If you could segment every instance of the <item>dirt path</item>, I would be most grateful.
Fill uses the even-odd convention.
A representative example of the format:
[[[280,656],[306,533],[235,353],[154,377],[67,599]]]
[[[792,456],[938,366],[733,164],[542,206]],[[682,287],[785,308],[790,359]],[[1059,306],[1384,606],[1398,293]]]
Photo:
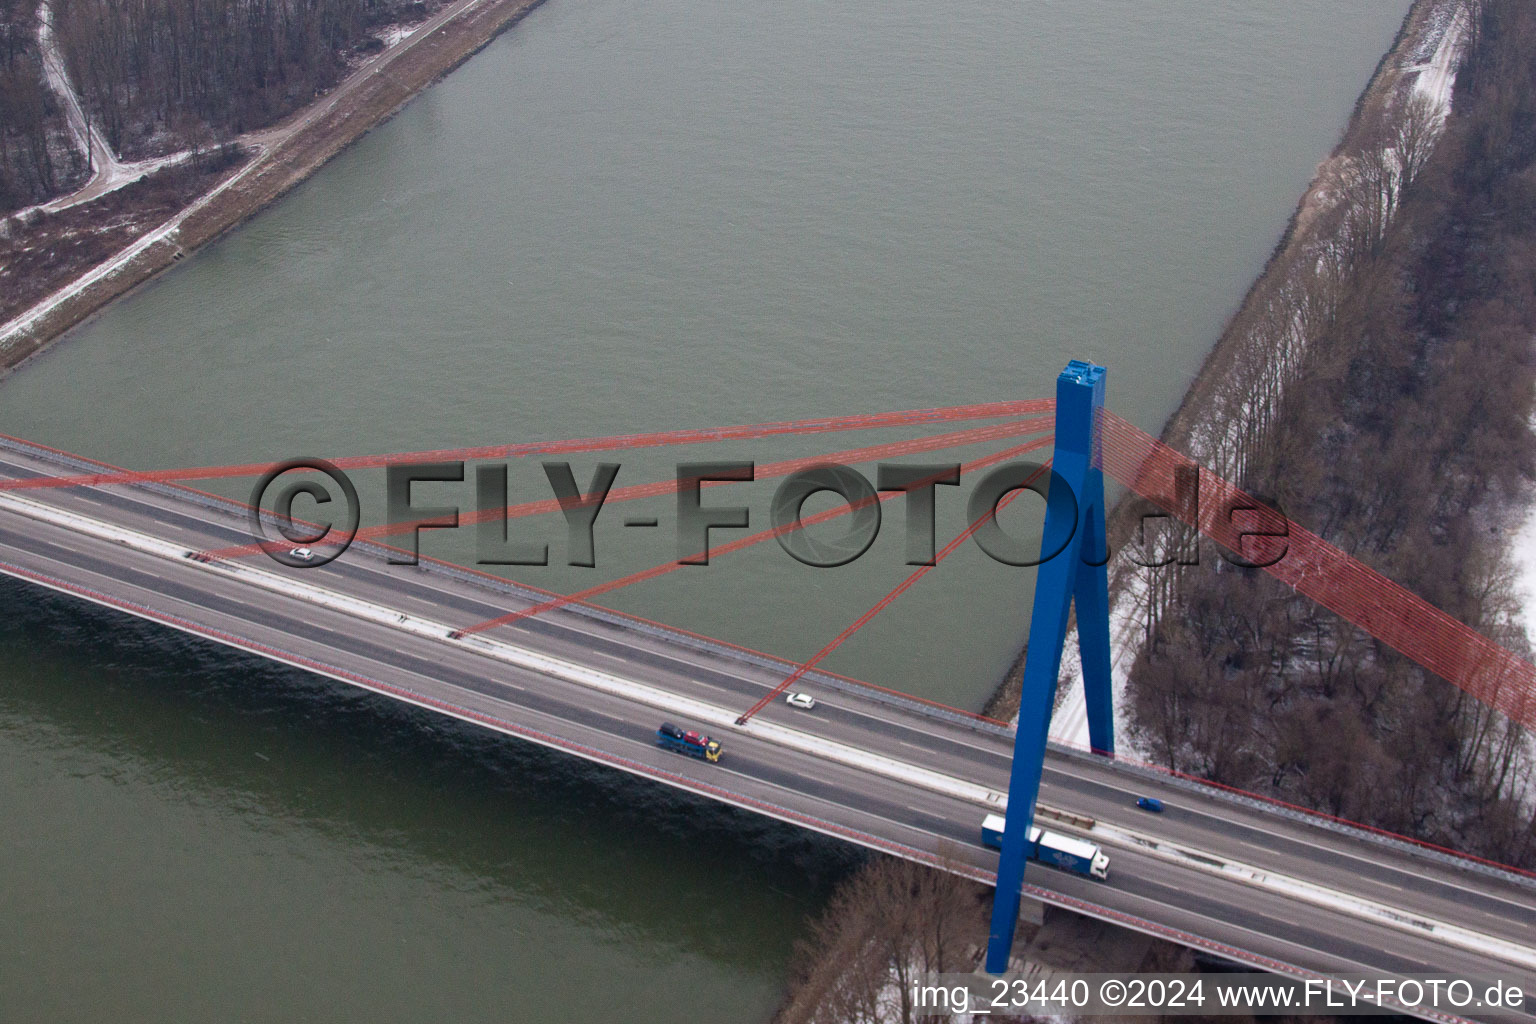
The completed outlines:
[[[82,150],[86,152],[93,177],[73,196],[78,196],[97,188],[103,182],[121,177],[124,167],[100,131],[90,125],[80,98],[69,77],[65,61],[53,31],[53,10],[48,0],[43,0],[38,11],[38,41],[46,81],[61,103],[72,133]]]
[[[52,213],[88,202],[132,183],[162,168],[183,162],[193,154],[186,152],[135,162],[122,162],[99,129],[89,123],[81,98],[68,74],[66,63],[53,31],[53,12],[50,0],[43,0],[38,9],[38,42],[47,84],[58,98],[77,144],[87,154],[91,178],[75,192],[18,212],[15,216],[25,217],[35,210]]]

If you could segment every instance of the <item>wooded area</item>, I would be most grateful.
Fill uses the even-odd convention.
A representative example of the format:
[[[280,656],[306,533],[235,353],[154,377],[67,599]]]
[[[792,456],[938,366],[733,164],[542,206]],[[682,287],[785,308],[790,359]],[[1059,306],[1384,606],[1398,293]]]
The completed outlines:
[[[1445,134],[1430,156],[1431,108],[1408,108],[1390,135],[1369,140],[1339,167],[1327,246],[1298,251],[1245,309],[1244,341],[1224,375],[1224,409],[1195,447],[1215,472],[1277,502],[1286,514],[1488,636],[1528,657],[1529,648],[1505,550],[1536,475],[1530,424],[1536,373],[1536,12],[1527,0],[1487,0],[1475,9],[1475,23]],[[1128,692],[1141,739],[1172,768],[1522,866],[1536,866],[1531,739],[1510,722],[1257,570],[1236,569],[1207,554],[1202,564],[1151,572],[1149,642],[1132,670]]]
[[[85,156],[71,143],[66,123],[52,93],[45,84],[37,39],[37,5],[31,0],[0,0],[0,213],[22,208],[49,198],[84,179]]]
[[[420,0],[54,0],[56,30],[73,78],[110,145],[125,159],[194,147],[267,125],[313,99],[340,79],[352,56],[383,48],[372,33],[389,23],[419,20],[442,4]]]
[[[357,60],[384,48],[378,33],[387,25],[415,23],[442,7],[446,0],[51,0],[52,22],[60,51],[92,124],[123,160],[212,148],[240,134],[271,125],[333,86]],[[87,158],[69,130],[58,99],[45,81],[39,38],[39,0],[0,0],[0,212],[19,209],[67,192],[85,182]]]

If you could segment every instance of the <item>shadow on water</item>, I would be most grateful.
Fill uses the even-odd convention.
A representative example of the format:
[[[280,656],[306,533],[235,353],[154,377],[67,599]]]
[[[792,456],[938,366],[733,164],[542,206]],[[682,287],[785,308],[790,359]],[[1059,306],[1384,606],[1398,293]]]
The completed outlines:
[[[175,632],[4,578],[0,583],[0,741],[87,753],[102,772],[144,780],[171,799],[219,807],[249,827],[283,832],[301,828],[357,848],[360,859],[400,866],[439,885],[478,893],[725,962],[756,965],[786,955],[742,940],[742,921],[761,920],[787,939],[861,854],[844,844]]]

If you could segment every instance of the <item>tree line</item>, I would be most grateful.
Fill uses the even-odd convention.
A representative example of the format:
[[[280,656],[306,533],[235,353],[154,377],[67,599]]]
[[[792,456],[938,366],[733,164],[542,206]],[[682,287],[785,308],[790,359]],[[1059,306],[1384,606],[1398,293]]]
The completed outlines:
[[[1243,311],[1242,339],[1223,367],[1221,410],[1194,446],[1215,471],[1278,502],[1284,512],[1460,620],[1525,656],[1530,653],[1506,548],[1536,476],[1530,425],[1536,383],[1536,44],[1536,9],[1525,0],[1484,0],[1470,8],[1473,26],[1450,117],[1436,146],[1435,111],[1421,101],[1378,120],[1383,130],[1339,163],[1322,243],[1294,251]],[[1536,866],[1532,741],[1521,728],[1266,575],[1206,561],[1152,574],[1148,641],[1131,672],[1128,694],[1140,737],[1170,767],[1519,865]]]
[[[272,124],[334,85],[358,56],[383,48],[375,33],[385,25],[418,21],[442,6],[445,0],[49,0],[55,36],[88,117],[120,156],[130,159],[188,149],[207,149],[238,134]],[[38,38],[39,0],[0,0],[0,211],[16,210],[67,191],[83,182],[88,162],[44,76]]]
[[[160,148],[177,149],[265,126],[293,111],[336,83],[347,67],[349,55],[380,46],[371,34],[384,24],[424,17],[433,6],[419,0],[53,0],[57,34],[72,74],[102,132],[117,152],[137,156],[160,141]]]
[[[49,198],[78,181],[84,172],[84,159],[68,136],[68,127],[52,93],[45,84],[37,39],[36,5],[27,0],[0,0],[0,213],[25,207]]]

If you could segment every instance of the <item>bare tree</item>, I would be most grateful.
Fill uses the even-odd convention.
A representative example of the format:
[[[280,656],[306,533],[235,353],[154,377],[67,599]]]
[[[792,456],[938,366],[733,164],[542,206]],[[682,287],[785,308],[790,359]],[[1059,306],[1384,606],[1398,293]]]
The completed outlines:
[[[1403,189],[1411,189],[1420,177],[1431,156],[1443,130],[1444,113],[1432,98],[1416,90],[1404,105],[1396,120],[1392,148],[1399,164]]]

